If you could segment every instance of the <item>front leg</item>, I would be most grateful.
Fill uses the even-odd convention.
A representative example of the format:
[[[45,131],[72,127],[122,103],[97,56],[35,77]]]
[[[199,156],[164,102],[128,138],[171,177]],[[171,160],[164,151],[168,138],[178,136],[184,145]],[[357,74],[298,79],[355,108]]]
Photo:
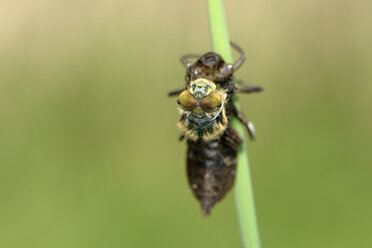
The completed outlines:
[[[186,89],[184,87],[183,89],[179,89],[168,92],[168,96],[173,96],[178,95]]]
[[[263,88],[262,87],[251,84],[250,83],[239,80],[236,80],[237,85],[241,85],[245,87],[241,88],[237,88],[235,89],[235,93],[246,93],[259,92],[263,90]]]
[[[201,56],[202,55],[193,54],[184,54],[186,55],[182,55],[180,58],[181,63],[187,68],[188,68],[194,63],[189,60],[191,58],[195,59],[199,59]]]
[[[244,124],[249,134],[251,140],[255,140],[256,135],[255,133],[255,129],[253,123],[247,120],[242,112],[239,112],[235,106],[233,104],[233,112],[238,119]]]

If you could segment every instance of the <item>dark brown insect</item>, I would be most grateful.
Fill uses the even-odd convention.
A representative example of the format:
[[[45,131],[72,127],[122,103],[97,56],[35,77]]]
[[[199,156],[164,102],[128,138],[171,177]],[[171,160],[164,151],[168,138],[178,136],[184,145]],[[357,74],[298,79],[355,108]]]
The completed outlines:
[[[237,160],[237,146],[242,143],[242,139],[234,128],[230,124],[230,119],[234,115],[246,126],[252,140],[255,135],[254,128],[251,122],[247,121],[243,114],[237,110],[232,101],[232,96],[236,93],[249,93],[262,91],[262,88],[239,80],[234,81],[243,88],[237,88],[233,82],[233,73],[244,63],[245,56],[241,48],[237,45],[231,42],[232,47],[240,53],[240,57],[235,64],[226,63],[221,56],[213,52],[209,52],[203,55],[187,54],[180,58],[183,65],[187,68],[186,75],[186,88],[170,92],[169,96],[179,95],[177,102],[181,116],[178,125],[181,130],[180,140],[186,138],[188,143],[187,160],[187,172],[189,184],[196,198],[200,201],[203,215],[209,215],[213,206],[225,196],[234,183]],[[189,58],[195,58],[196,62],[190,62]]]

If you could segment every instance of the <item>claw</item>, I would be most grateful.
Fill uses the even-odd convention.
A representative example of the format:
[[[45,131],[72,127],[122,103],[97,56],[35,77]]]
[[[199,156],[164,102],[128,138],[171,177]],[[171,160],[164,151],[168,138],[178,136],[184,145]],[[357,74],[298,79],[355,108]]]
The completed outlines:
[[[246,125],[249,133],[249,135],[251,139],[251,140],[255,140],[256,134],[255,136],[256,131],[255,133],[255,128],[252,122],[248,121]]]

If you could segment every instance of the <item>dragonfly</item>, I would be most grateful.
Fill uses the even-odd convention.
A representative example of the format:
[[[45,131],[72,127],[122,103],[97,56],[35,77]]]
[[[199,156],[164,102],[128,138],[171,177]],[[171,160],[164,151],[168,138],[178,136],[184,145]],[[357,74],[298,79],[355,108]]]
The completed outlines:
[[[181,131],[180,140],[187,139],[187,173],[189,185],[194,195],[200,203],[203,216],[210,215],[212,209],[217,202],[221,201],[233,186],[235,178],[237,163],[237,150],[239,145],[243,143],[243,139],[231,125],[231,120],[233,116],[243,123],[247,130],[251,139],[255,139],[255,129],[253,124],[245,118],[244,114],[237,109],[232,100],[233,96],[238,93],[246,93],[261,92],[262,88],[244,81],[235,79],[234,74],[242,65],[246,58],[242,49],[236,43],[230,42],[231,46],[240,53],[240,57],[234,64],[226,63],[218,53],[208,52],[202,55],[192,54],[184,54],[180,59],[186,70],[185,80],[186,84],[184,88],[174,90],[168,93],[169,96],[178,96],[177,101],[180,118],[177,124]]]

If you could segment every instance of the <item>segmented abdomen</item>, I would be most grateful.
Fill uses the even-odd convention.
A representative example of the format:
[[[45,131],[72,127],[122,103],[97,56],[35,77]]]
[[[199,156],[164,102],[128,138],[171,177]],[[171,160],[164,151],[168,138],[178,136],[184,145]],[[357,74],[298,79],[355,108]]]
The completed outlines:
[[[236,170],[237,156],[237,145],[241,142],[240,138],[232,128],[228,128],[219,140],[206,143],[199,141],[195,143],[188,141],[187,164],[187,172],[189,184],[196,198],[200,201],[203,214],[208,215],[215,203],[222,199],[230,189],[234,182]]]

